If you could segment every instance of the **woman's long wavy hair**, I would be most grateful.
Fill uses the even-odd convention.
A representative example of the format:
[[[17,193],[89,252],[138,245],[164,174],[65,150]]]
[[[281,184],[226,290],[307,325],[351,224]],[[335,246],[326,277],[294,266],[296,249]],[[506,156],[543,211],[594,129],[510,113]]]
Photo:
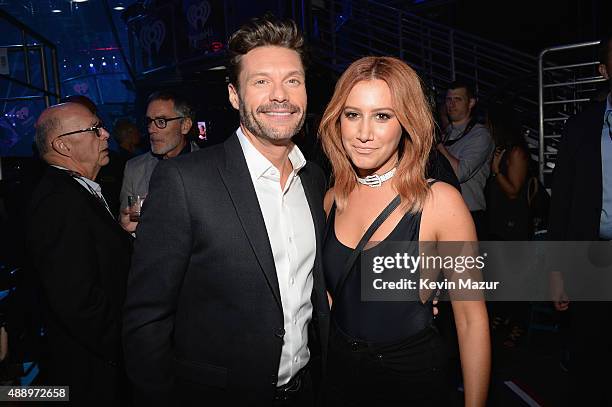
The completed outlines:
[[[390,89],[393,109],[402,127],[402,136],[398,146],[399,160],[396,173],[393,179],[393,185],[402,198],[402,205],[404,209],[415,212],[421,209],[429,191],[425,175],[426,166],[434,138],[434,120],[419,77],[414,70],[401,60],[391,57],[364,57],[351,64],[337,82],[332,98],[323,115],[318,132],[324,151],[331,162],[334,181],[335,202],[339,211],[344,208],[349,194],[357,185],[357,175],[342,145],[340,118],[350,91],[358,82],[378,79],[386,82]]]

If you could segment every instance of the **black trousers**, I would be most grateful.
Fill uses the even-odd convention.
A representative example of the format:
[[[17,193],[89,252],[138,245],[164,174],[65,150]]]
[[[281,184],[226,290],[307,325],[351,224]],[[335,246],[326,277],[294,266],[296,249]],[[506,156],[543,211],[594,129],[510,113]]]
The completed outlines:
[[[324,397],[326,405],[331,406],[447,406],[450,394],[447,373],[447,355],[446,348],[435,328],[429,327],[413,336],[397,342],[380,344],[357,341],[347,336],[336,327],[332,331],[329,348],[327,376],[324,386]]]
[[[590,406],[594,407],[607,406],[612,406],[612,393],[610,389],[610,367],[612,363],[612,302],[582,302],[576,301],[570,303],[568,312],[570,313],[570,373],[570,406]]]

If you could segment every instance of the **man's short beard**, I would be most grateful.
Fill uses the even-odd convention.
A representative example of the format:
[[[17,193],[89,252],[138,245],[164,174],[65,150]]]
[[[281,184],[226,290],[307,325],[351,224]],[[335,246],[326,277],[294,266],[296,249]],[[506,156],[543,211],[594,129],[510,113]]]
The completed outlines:
[[[177,140],[175,144],[169,144],[168,142],[164,143],[162,146],[154,147],[152,144],[151,149],[152,153],[156,155],[164,155],[173,150],[183,142],[184,135],[183,137],[182,133],[179,138]],[[159,149],[159,151],[155,151],[155,149]]]
[[[294,114],[301,114],[301,117],[298,123],[292,128],[283,131],[265,126],[263,123],[259,122],[251,112],[247,110],[241,98],[239,101],[239,107],[240,121],[252,135],[269,140],[273,142],[277,142],[290,139],[298,133],[304,124],[305,119],[305,115],[303,111],[300,111]]]

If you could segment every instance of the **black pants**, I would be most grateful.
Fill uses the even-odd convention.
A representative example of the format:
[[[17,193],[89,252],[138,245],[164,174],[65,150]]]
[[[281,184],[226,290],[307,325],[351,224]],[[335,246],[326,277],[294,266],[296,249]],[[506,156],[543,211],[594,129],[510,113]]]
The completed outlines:
[[[612,405],[612,394],[610,390],[610,367],[612,363],[612,302],[582,302],[576,301],[569,304],[570,322],[570,405],[596,407]]]
[[[302,375],[298,389],[290,394],[289,397],[281,398],[276,397],[272,407],[314,407],[316,398],[310,369]]]
[[[324,386],[326,406],[426,406],[431,407],[448,405],[449,391],[447,376],[447,357],[446,348],[437,332],[434,328],[428,328],[409,338],[393,343],[378,344],[356,341],[348,337],[336,327],[332,329],[329,347],[327,378]]]

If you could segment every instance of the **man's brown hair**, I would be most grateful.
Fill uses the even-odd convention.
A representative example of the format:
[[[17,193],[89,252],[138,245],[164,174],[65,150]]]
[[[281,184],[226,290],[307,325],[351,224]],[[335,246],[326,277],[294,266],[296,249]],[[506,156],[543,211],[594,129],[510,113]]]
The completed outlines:
[[[296,51],[299,55],[304,65],[305,44],[304,37],[293,20],[280,20],[271,14],[267,14],[262,17],[253,18],[230,36],[229,41],[229,59],[228,63],[229,79],[230,83],[238,90],[238,79],[241,67],[240,65],[242,57],[250,51],[256,48],[264,46],[276,46],[290,49]]]

